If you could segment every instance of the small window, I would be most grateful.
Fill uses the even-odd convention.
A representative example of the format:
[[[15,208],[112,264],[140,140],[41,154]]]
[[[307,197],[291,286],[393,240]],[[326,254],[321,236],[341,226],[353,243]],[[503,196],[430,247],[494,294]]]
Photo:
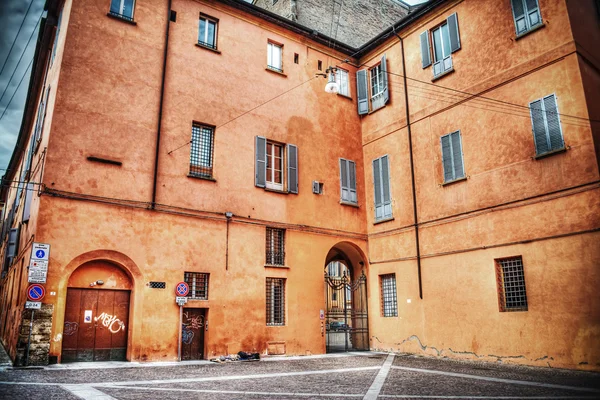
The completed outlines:
[[[524,34],[543,24],[539,7],[538,0],[511,0],[516,33],[519,36]]]
[[[336,73],[336,80],[339,85],[339,91],[338,93],[345,96],[350,97],[350,91],[349,78],[348,71],[340,68],[337,68]]]
[[[356,181],[356,177],[355,162],[341,158],[340,158],[340,172],[341,194],[341,201],[348,203],[357,204]]]
[[[217,30],[218,20],[215,19],[202,14],[200,14],[199,23],[198,44],[202,46],[207,47],[211,49],[217,49]]]
[[[530,109],[536,154],[538,156],[564,149],[564,142],[560,120],[557,105],[557,97],[553,94],[537,100],[530,103]]]
[[[135,0],[111,0],[110,14],[133,22]]]
[[[389,94],[387,70],[387,61],[385,53],[381,58],[381,62],[368,70],[359,70],[356,75],[357,83],[358,111],[359,115],[369,114],[369,110],[374,111],[385,106],[389,100]]]
[[[294,145],[275,142],[262,137],[257,136],[255,139],[255,153],[256,157],[255,162],[255,186],[282,192],[294,193],[298,194],[298,148]]]
[[[204,178],[213,178],[213,159],[214,137],[214,128],[212,127],[194,123],[192,126],[192,134],[190,158],[190,168],[189,175]]]
[[[422,67],[425,68],[431,65],[433,60],[433,77],[437,78],[453,70],[453,65],[452,54],[461,48],[457,14],[455,13],[447,18],[445,22],[430,31],[425,31],[420,34],[420,42],[422,63]]]
[[[294,53],[294,63],[297,64],[299,63],[299,55],[298,53]]]
[[[462,145],[460,131],[458,131],[441,137],[442,161],[444,173],[444,181],[445,183],[454,181],[465,177],[463,159]]]
[[[381,63],[370,70],[371,90],[371,98],[372,100],[378,96],[383,93],[384,86],[382,68]]]
[[[268,68],[278,72],[283,72],[282,65],[282,50],[283,46],[269,41],[267,50],[268,52],[267,66]]]
[[[281,229],[266,227],[266,265],[278,265],[283,266],[285,262],[285,230]]]
[[[389,168],[389,164],[388,155],[373,160],[374,191],[375,213],[375,222],[392,219],[392,213]]]
[[[395,274],[387,274],[385,275],[380,275],[381,297],[381,315],[384,317],[398,317],[398,310],[396,288],[396,283]]]
[[[273,326],[281,326],[285,325],[285,279],[275,278],[266,278],[266,324]]]
[[[283,179],[284,175],[283,171],[284,151],[284,145],[277,143],[267,141],[266,176],[266,186],[271,189],[283,191]]]
[[[191,299],[204,300],[208,300],[208,289],[209,273],[184,272],[184,281],[189,285],[189,291],[187,296]]]
[[[321,71],[322,71],[322,61],[320,60],[318,60],[318,70]]]
[[[522,256],[508,258],[496,260],[496,276],[498,288],[499,308],[501,312],[512,311],[527,311],[528,309]]]

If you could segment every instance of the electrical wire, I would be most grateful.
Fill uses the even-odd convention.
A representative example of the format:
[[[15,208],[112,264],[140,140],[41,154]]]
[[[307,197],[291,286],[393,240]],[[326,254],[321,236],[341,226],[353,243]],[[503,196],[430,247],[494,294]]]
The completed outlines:
[[[18,85],[10,99],[9,102],[3,112],[1,116],[0,114],[0,121],[1,121],[6,112],[9,108],[10,104],[11,104],[14,97],[17,92],[23,81],[23,80],[27,74],[27,72],[31,66],[33,61],[33,57],[32,60],[30,62]]]
[[[30,2],[22,22],[19,28],[11,46],[1,69],[0,70],[0,76],[1,76],[3,72],[11,53],[14,46],[20,33],[29,12],[33,3],[33,0],[30,0]]]

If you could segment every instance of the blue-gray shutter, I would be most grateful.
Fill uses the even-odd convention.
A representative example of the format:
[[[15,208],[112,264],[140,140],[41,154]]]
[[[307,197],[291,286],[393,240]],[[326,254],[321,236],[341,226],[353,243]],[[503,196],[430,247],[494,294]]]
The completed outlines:
[[[527,27],[528,25],[526,21],[525,10],[523,0],[511,0],[512,4],[513,17],[515,22],[516,34],[519,35],[527,31]]]
[[[536,153],[538,155],[546,153],[550,150],[550,144],[547,137],[546,132],[544,113],[542,99],[530,102],[530,109]]]
[[[374,190],[375,220],[377,221],[383,219],[383,204],[381,186],[381,159],[379,158],[373,161]]]
[[[536,26],[542,23],[541,16],[539,9],[538,0],[526,0],[527,14],[528,18],[529,28]]]
[[[387,68],[386,55],[384,54],[381,59],[381,72],[383,88],[383,104],[387,104],[389,100],[388,75]]]
[[[266,138],[258,136],[256,136],[255,141],[255,184],[257,187],[266,188]]]
[[[340,163],[340,176],[341,196],[341,200],[344,201],[349,201],[349,185],[348,183],[347,160],[341,158],[339,159]]]
[[[446,135],[441,137],[442,159],[443,168],[444,172],[444,182],[448,182],[454,180],[454,171],[452,159],[453,155],[451,142],[450,135]]]
[[[461,48],[459,30],[457,16],[456,12],[447,18],[447,20],[449,35],[451,51],[453,53]]]
[[[22,217],[23,222],[25,222],[29,221],[30,217],[31,202],[34,195],[34,184],[30,182],[27,185],[25,195],[25,200],[23,212],[23,219]]]
[[[454,179],[464,178],[464,167],[463,160],[462,145],[460,131],[456,131],[450,135],[452,150],[452,159],[454,175]]]
[[[389,164],[389,160],[387,155],[382,157],[381,158],[381,174],[382,188],[383,210],[383,218],[392,218],[391,198],[390,187]]]
[[[10,229],[9,234],[7,252],[7,257],[11,259],[12,260],[17,255],[18,247],[19,231],[19,227]]]
[[[357,82],[357,90],[358,110],[358,114],[361,115],[368,114],[369,110],[368,82],[367,77],[367,70],[360,70],[356,72]]]
[[[288,169],[288,192],[296,194],[298,193],[298,165],[297,146],[288,143],[287,147]]]
[[[354,203],[357,203],[356,185],[356,176],[355,163],[352,161],[348,161],[348,176],[349,174],[348,180],[350,195],[350,201]]]
[[[427,29],[426,31],[420,34],[421,55],[422,61],[422,68],[425,68],[431,65],[431,57],[429,37],[429,32]]]
[[[557,104],[555,95],[550,95],[543,99],[545,115],[547,124],[549,140],[550,144],[550,151],[561,149],[564,147],[563,137],[562,135],[560,122],[557,108]]]

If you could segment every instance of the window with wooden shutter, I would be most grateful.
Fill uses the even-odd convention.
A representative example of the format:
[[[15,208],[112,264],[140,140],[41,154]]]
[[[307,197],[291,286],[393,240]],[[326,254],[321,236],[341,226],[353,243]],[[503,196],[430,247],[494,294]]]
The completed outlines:
[[[451,182],[465,177],[463,159],[462,147],[460,131],[458,131],[441,137],[442,161],[444,172],[444,183]]]
[[[389,164],[387,155],[374,160],[373,163],[374,189],[375,213],[375,220],[376,222],[393,218],[392,217],[391,197],[390,190]]]
[[[422,59],[422,68],[425,68],[431,65],[431,56],[429,36],[429,32],[427,29],[426,31],[420,34],[421,57]]]
[[[524,34],[543,24],[539,7],[538,0],[511,0],[514,21],[517,37]]]
[[[356,179],[355,162],[341,158],[340,159],[340,172],[341,194],[341,203],[348,203],[357,204],[356,183]]]
[[[14,228],[10,229],[7,250],[7,256],[9,259],[9,265],[12,260],[16,256],[18,252],[18,248],[19,234],[20,229],[17,227],[18,228]]]
[[[285,144],[267,140],[266,138],[257,136],[255,139],[255,186],[270,189],[281,192],[284,192],[286,188],[288,193],[297,194],[299,185],[298,180],[298,151],[297,146],[290,144]]]
[[[447,18],[445,22],[431,30],[431,48],[429,42],[429,31],[425,31],[420,35],[422,60],[422,67],[425,68],[432,63],[433,57],[433,75],[435,79],[453,70],[453,65],[452,54],[461,48],[460,38],[457,14],[455,13]],[[431,50],[432,58],[430,55]]]
[[[255,184],[257,187],[266,188],[266,138],[258,136],[255,139]]]
[[[31,202],[34,195],[34,185],[32,182],[28,182],[25,191],[25,200],[23,212],[23,216],[22,218],[23,222],[28,222],[30,218]]]
[[[389,93],[387,71],[386,57],[384,53],[382,57],[380,64],[374,67],[369,70],[371,85],[371,107],[373,111],[385,106],[389,99]]]
[[[357,92],[358,114],[363,115],[368,114],[369,110],[368,84],[367,74],[367,70],[360,70],[356,72],[357,86]]]
[[[287,155],[288,177],[288,192],[296,194],[298,193],[298,160],[297,147],[291,144],[287,144]]]
[[[565,146],[558,112],[556,95],[552,94],[541,99],[536,100],[530,103],[530,109],[535,148],[537,157],[538,156],[564,149]]]

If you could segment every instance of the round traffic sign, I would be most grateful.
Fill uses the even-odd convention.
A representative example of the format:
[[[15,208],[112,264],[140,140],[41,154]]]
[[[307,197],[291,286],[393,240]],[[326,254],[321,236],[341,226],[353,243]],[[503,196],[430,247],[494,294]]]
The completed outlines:
[[[27,296],[30,301],[40,301],[45,295],[45,289],[42,285],[38,284],[31,284],[27,289]]]
[[[176,285],[176,289],[175,291],[177,296],[184,297],[182,296],[187,296],[187,295],[189,292],[189,287],[187,283],[185,282],[180,282]]]

